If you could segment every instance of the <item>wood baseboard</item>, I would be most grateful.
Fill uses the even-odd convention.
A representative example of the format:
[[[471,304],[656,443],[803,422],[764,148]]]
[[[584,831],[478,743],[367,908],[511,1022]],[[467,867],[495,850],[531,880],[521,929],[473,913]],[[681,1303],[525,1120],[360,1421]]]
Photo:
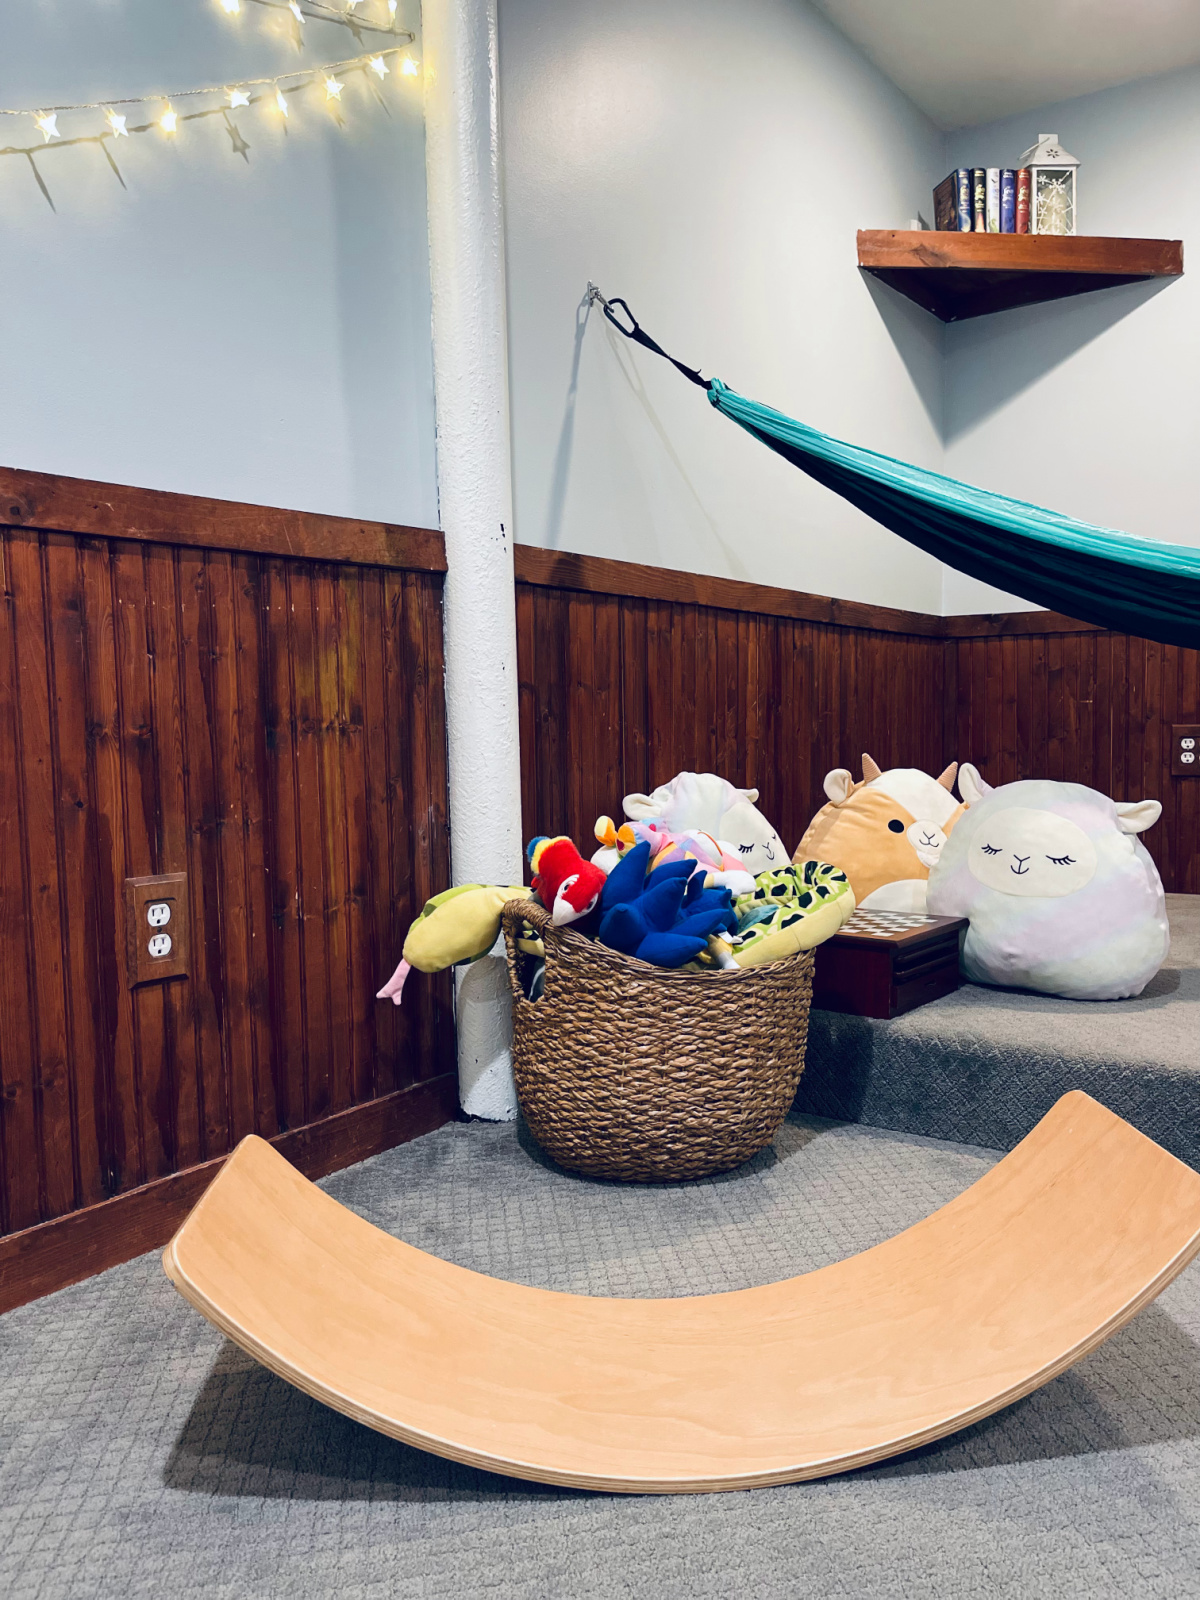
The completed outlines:
[[[0,1314],[166,1244],[227,1159],[222,1157],[171,1175],[94,1205],[0,1239]],[[457,1081],[453,1075],[444,1075],[280,1135],[269,1141],[310,1180],[320,1177],[431,1131],[454,1118],[458,1112]]]

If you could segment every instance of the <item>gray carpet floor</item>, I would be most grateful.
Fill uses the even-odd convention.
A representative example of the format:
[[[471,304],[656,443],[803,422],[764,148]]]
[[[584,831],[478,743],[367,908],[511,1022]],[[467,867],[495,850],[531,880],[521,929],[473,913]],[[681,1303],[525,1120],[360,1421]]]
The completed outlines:
[[[1173,943],[1168,961],[1139,998],[1116,1002],[1080,1002],[967,984],[954,994],[889,1022],[816,1011],[812,1014],[806,1064],[796,1108],[811,1114],[953,1140],[965,1140],[1002,1150],[1011,1149],[1069,1087],[1083,1088],[1188,1163],[1200,1169],[1200,895],[1167,896]]]
[[[1100,1350],[1025,1401],[951,1439],[889,1463],[822,1482],[734,1494],[686,1497],[621,1497],[540,1487],[457,1466],[390,1441],[327,1410],[253,1364],[181,1301],[151,1255],[0,1318],[0,1593],[12,1600],[189,1600],[201,1597],[500,1597],[511,1600],[699,1600],[703,1597],[1076,1597],[1200,1595],[1200,1263]],[[987,1150],[793,1116],[772,1149],[735,1174],[672,1188],[625,1187],[578,1180],[550,1166],[517,1127],[458,1123],[336,1176],[325,1186],[372,1221],[439,1255],[511,1279],[584,1294],[671,1295],[740,1288],[808,1270],[872,1245],[951,1199],[995,1161]]]

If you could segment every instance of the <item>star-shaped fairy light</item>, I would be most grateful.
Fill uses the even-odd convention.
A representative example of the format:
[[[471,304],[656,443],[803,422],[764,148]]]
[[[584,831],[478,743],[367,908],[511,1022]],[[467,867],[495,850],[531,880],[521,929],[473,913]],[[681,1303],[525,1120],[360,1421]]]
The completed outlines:
[[[371,58],[369,62],[369,67],[381,80],[388,74],[389,70],[387,63],[382,56],[378,55]]]
[[[419,64],[410,56],[406,56],[402,59],[401,66],[401,72],[403,76],[416,77],[419,73]]]
[[[345,84],[328,74],[324,81],[327,100],[340,101],[340,98]]]
[[[285,119],[289,116],[289,108],[287,100],[281,89],[277,87],[276,89],[275,102],[278,109]]]
[[[229,107],[233,108],[250,106],[250,95],[244,90],[236,87],[228,89]]]
[[[43,114],[34,117],[37,128],[43,133],[44,142],[48,143],[53,139],[58,139],[62,137],[57,127],[57,113]]]
[[[230,15],[239,14],[241,7],[241,0],[220,0],[225,12]]]
[[[107,113],[107,122],[114,137],[129,137],[126,125],[127,117],[110,109]]]
[[[168,107],[159,119],[159,124],[166,135],[174,135],[177,131],[177,114],[173,108]]]
[[[291,12],[299,24],[303,25],[305,21],[305,17],[297,0],[288,0],[288,8]]]

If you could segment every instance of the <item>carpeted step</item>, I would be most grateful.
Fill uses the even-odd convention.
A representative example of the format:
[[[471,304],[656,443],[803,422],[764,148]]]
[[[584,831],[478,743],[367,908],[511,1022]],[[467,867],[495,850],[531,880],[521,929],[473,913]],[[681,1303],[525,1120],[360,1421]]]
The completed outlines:
[[[1200,896],[1169,896],[1174,948],[1169,962],[1138,999],[1119,1002],[1078,1002],[972,985],[890,1022],[819,1011],[812,1012],[806,1067],[797,1098],[797,1111],[1004,1150],[1012,1148],[1068,1089],[1081,1088],[1195,1168],[1200,1168],[1200,961],[1197,953]]]

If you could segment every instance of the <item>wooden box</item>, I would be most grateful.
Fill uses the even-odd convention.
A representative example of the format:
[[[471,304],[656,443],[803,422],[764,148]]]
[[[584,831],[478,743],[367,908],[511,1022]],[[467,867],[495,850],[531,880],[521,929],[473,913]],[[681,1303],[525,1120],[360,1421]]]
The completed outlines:
[[[968,928],[968,920],[911,913],[857,910],[839,933],[816,949],[813,1007],[887,1020],[955,991],[960,985],[959,959],[960,935]]]

